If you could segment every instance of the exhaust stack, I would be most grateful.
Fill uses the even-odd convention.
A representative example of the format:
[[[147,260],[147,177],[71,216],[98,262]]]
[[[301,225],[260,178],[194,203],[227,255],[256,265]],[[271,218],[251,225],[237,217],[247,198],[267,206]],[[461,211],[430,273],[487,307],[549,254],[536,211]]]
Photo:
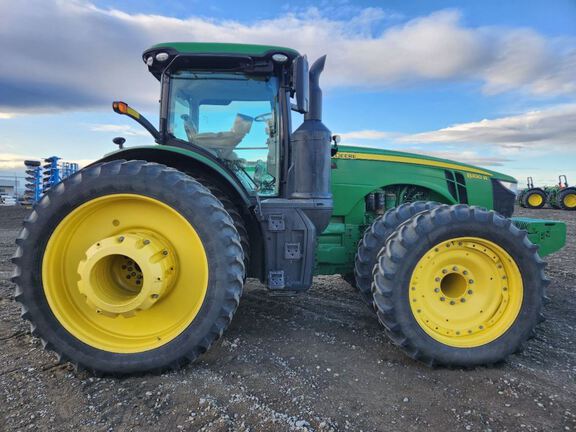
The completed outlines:
[[[319,79],[325,65],[326,55],[314,62],[309,71],[310,91],[310,102],[309,111],[305,114],[303,124],[291,135],[291,151],[292,161],[289,171],[289,199],[308,201],[307,207],[304,211],[314,224],[318,233],[322,232],[329,223],[333,205],[331,187],[331,132],[322,122],[322,93],[319,83]]]
[[[311,67],[309,73],[310,105],[309,110],[305,115],[305,120],[315,120],[322,121],[322,91],[319,84],[319,78],[324,69],[326,59],[325,55],[315,61]]]

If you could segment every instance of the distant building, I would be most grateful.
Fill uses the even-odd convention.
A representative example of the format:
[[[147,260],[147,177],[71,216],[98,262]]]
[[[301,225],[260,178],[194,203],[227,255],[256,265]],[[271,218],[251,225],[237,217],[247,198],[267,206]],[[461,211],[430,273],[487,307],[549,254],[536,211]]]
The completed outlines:
[[[15,196],[19,191],[18,192],[19,183],[18,179],[12,178],[11,180],[8,176],[8,178],[0,178],[0,195],[6,195]]]

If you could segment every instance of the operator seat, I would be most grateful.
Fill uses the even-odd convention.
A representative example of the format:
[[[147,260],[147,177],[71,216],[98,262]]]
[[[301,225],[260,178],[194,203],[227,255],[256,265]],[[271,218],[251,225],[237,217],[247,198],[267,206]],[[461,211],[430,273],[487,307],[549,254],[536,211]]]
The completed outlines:
[[[231,160],[238,159],[233,150],[250,131],[253,122],[253,118],[243,114],[237,113],[234,122],[230,131],[222,132],[210,132],[198,133],[195,125],[190,121],[188,115],[183,115],[184,124],[184,128],[188,138],[189,142],[207,149],[211,151],[221,158]]]

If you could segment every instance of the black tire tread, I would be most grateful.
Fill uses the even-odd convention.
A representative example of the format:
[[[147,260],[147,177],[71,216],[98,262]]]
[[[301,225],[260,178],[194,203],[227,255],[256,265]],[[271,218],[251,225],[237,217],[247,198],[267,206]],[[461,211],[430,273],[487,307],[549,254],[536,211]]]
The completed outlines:
[[[564,189],[557,193],[557,208],[568,211],[576,211],[576,207],[572,208],[568,207],[564,204],[564,197],[569,194],[576,194],[576,187],[569,187]]]
[[[34,246],[30,241],[30,233],[41,216],[55,211],[52,201],[68,192],[68,189],[80,184],[84,179],[109,175],[141,176],[145,182],[161,182],[170,186],[172,191],[180,196],[194,199],[207,209],[208,223],[218,227],[226,241],[222,254],[227,263],[227,285],[219,312],[219,318],[215,320],[201,342],[171,362],[148,370],[111,371],[104,368],[94,367],[75,360],[73,362],[77,370],[86,370],[97,376],[104,375],[120,376],[147,373],[160,373],[166,370],[179,369],[207,351],[214,342],[219,339],[230,322],[239,302],[243,290],[244,266],[242,259],[242,249],[237,231],[230,216],[220,202],[201,183],[179,171],[161,164],[138,160],[117,160],[88,167],[76,173],[53,188],[34,206],[33,210],[23,223],[23,227],[16,241],[17,247],[12,261],[15,266],[12,281],[16,284],[15,299],[20,305],[22,318],[29,321],[31,334],[39,339],[46,350],[54,351],[61,362],[71,361],[53,342],[54,335],[47,329],[35,324],[36,317],[32,316],[29,303],[34,292],[29,285],[31,281],[23,274],[29,270],[22,267],[23,258]]]
[[[546,286],[550,283],[544,273],[545,263],[537,253],[538,247],[530,242],[525,231],[514,226],[510,220],[494,212],[472,206],[462,205],[442,206],[420,213],[401,226],[388,238],[386,249],[380,256],[375,272],[373,287],[374,293],[374,302],[379,320],[391,340],[405,351],[408,356],[429,366],[468,367],[500,363],[507,355],[521,351],[525,344],[534,334],[535,328],[544,318],[541,309],[546,300]],[[435,229],[463,220],[473,220],[480,223],[493,224],[501,230],[502,234],[511,236],[516,244],[522,245],[535,271],[541,302],[537,313],[530,317],[531,322],[523,337],[515,341],[516,343],[508,347],[501,357],[488,362],[477,362],[469,358],[465,361],[448,362],[428,352],[424,352],[421,346],[407,336],[397,312],[397,297],[401,288],[398,283],[399,267],[404,261],[408,251]]]
[[[522,197],[522,207],[530,209],[539,209],[544,207],[548,201],[548,194],[542,189],[538,188],[534,188],[527,191],[525,191]],[[530,196],[535,194],[540,195],[543,199],[541,204],[538,206],[531,206],[528,200]]]
[[[371,225],[367,228],[358,246],[357,252],[355,256],[354,271],[354,282],[353,286],[357,289],[363,301],[371,308],[373,307],[372,283],[373,277],[373,271],[376,264],[378,255],[386,243],[387,238],[391,235],[398,226],[415,215],[423,211],[436,207],[441,204],[436,202],[414,201],[416,202],[406,203],[387,211],[381,216],[375,219]]]
[[[244,265],[247,270],[249,267],[251,252],[251,246],[249,237],[245,222],[236,204],[234,204],[227,194],[207,178],[199,176],[195,177],[191,174],[194,178],[209,190],[222,204],[232,219],[240,237],[240,241],[244,252]]]

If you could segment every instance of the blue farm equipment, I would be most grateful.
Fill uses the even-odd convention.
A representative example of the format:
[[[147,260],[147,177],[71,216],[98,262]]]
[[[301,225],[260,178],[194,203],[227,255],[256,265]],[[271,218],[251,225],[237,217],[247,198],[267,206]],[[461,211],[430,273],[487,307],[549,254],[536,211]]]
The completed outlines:
[[[32,205],[39,201],[42,196],[52,187],[71,175],[76,172],[79,168],[77,163],[64,162],[58,163],[62,159],[56,156],[52,156],[44,159],[44,165],[38,160],[25,160],[26,174],[26,181],[24,199],[25,205]]]

